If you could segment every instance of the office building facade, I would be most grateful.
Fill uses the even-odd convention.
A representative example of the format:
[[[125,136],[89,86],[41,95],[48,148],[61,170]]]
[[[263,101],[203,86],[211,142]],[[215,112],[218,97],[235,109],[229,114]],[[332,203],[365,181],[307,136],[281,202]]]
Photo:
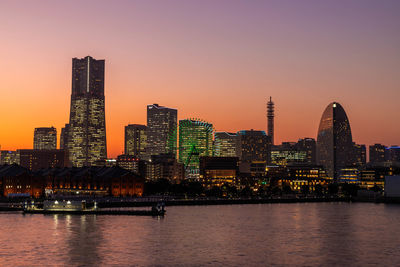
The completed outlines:
[[[164,107],[157,104],[147,105],[147,139],[146,156],[149,160],[152,155],[157,155],[167,153],[176,153],[176,151],[169,151],[172,150],[176,150],[177,136],[177,110],[175,109]]]
[[[147,138],[147,127],[144,125],[135,124],[132,124],[125,126],[125,140],[124,151],[125,155],[131,155],[137,157],[141,159],[145,158],[146,154]]]
[[[56,128],[52,127],[42,127],[38,128],[35,128],[34,133],[34,140],[33,145],[34,149],[39,150],[53,150],[57,148],[57,132]]]
[[[246,162],[250,163],[256,161],[262,161],[269,162],[270,158],[271,141],[269,137],[264,131],[246,130],[242,130],[237,133],[238,137],[238,156],[242,162]]]
[[[214,147],[215,153],[214,153],[216,157],[237,157],[238,138],[236,133],[220,132],[216,132],[215,134],[215,138]]]
[[[23,167],[28,169],[32,171],[49,168],[61,168],[68,167],[69,163],[68,156],[64,150],[53,149],[53,150],[26,149],[17,150],[19,157],[19,164]]]

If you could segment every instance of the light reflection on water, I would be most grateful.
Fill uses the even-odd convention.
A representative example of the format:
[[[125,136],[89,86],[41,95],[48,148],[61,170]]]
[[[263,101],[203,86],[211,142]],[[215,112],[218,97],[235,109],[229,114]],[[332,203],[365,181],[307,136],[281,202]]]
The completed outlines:
[[[398,227],[400,220],[400,206],[394,205],[359,203],[301,203],[297,204],[277,204],[181,207],[167,207],[167,217],[163,218],[132,216],[122,216],[30,215],[0,213],[0,266],[62,265],[75,266],[105,266],[110,265],[129,266],[188,266],[211,265],[237,266],[295,265],[318,266],[322,265],[361,266],[372,264],[395,266],[400,264],[400,256]]]

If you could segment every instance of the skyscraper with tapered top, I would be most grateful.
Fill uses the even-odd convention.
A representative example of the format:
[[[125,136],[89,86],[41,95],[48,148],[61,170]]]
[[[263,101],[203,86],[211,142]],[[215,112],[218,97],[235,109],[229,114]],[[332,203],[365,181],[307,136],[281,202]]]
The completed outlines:
[[[81,167],[82,166],[91,166],[98,162],[107,158],[106,139],[105,114],[104,76],[105,64],[105,60],[97,60],[89,56],[81,59],[73,58],[72,63],[72,88],[70,114],[69,126],[67,132],[63,133],[67,135],[67,145],[64,144],[68,151],[70,161],[73,166]]]
[[[338,102],[333,102],[328,105],[323,113],[319,126],[318,133],[316,150],[317,152],[317,163],[325,168],[329,177],[333,177],[336,181],[339,173],[342,168],[354,165],[354,152],[351,129],[349,121],[344,109]]]

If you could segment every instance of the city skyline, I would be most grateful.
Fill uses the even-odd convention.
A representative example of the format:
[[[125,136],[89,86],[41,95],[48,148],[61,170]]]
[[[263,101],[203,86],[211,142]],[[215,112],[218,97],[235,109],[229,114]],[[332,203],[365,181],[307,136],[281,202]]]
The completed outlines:
[[[253,129],[266,131],[265,103],[271,95],[276,105],[275,126],[275,144],[307,137],[316,138],[320,116],[326,104],[335,101],[343,105],[351,123],[353,138],[357,143],[369,145],[380,143],[387,146],[399,144],[400,128],[395,123],[399,114],[396,101],[400,97],[398,87],[400,77],[396,64],[400,59],[397,49],[400,43],[396,30],[400,23],[396,11],[399,3],[387,1],[385,5],[368,2],[353,16],[350,10],[360,7],[355,3],[322,5],[312,1],[307,5],[292,6],[276,3],[254,3],[243,7],[240,2],[211,3],[206,1],[201,6],[199,13],[186,26],[180,23],[196,10],[192,4],[180,5],[176,2],[159,5],[127,2],[123,5],[112,7],[104,1],[92,8],[111,18],[111,26],[103,28],[104,32],[96,30],[95,22],[101,23],[101,16],[94,18],[94,22],[81,28],[77,26],[92,5],[83,3],[81,10],[76,11],[77,21],[70,26],[67,12],[73,10],[73,4],[24,3],[36,12],[28,13],[29,8],[20,9],[18,3],[1,2],[0,19],[6,27],[1,55],[4,63],[0,68],[0,97],[8,100],[1,106],[0,139],[1,150],[32,149],[32,132],[34,128],[55,126],[58,133],[68,120],[71,82],[71,58],[90,56],[106,59],[105,89],[106,103],[107,146],[108,157],[115,157],[124,151],[124,127],[129,124],[146,124],[146,106],[155,103],[179,110],[179,118],[198,117],[211,122],[218,131],[234,132]],[[144,9],[160,16],[156,19],[139,15]],[[48,35],[47,19],[52,21],[51,29],[58,27],[58,31]],[[131,19],[123,9],[139,14],[135,19]],[[107,40],[111,35],[118,45],[113,48]],[[296,35],[296,27],[303,27],[308,30]],[[218,12],[228,7],[222,19]],[[81,38],[81,42],[72,42],[67,40]],[[281,12],[281,17],[273,16],[274,12]],[[119,27],[118,33],[113,33],[113,27]],[[313,18],[305,19],[307,14],[313,14]],[[169,15],[161,11],[168,7]],[[202,27],[195,27],[199,23],[207,23]],[[133,27],[120,27],[125,23]],[[83,34],[91,31],[91,37]],[[296,40],[297,46],[289,45]],[[325,34],[328,29],[332,36]],[[217,37],[226,32],[222,38]]]

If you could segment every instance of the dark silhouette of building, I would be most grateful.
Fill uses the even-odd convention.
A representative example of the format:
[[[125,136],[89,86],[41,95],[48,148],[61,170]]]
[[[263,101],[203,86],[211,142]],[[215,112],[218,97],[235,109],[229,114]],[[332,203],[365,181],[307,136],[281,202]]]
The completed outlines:
[[[84,195],[121,196],[140,196],[143,194],[144,180],[141,176],[117,166],[111,167],[93,167],[53,168],[43,169],[36,171],[31,171],[21,166],[14,164],[12,165],[4,165],[0,166],[0,193],[2,196],[21,195],[40,197],[48,194],[57,195]]]
[[[19,164],[23,167],[28,169],[34,171],[41,169],[50,168],[60,168],[67,167],[69,164],[68,156],[64,150],[59,150],[55,149],[51,150],[22,149],[17,151],[19,158]]]
[[[306,151],[306,164],[311,165],[316,165],[316,142],[314,138],[302,138],[304,139],[299,139],[296,145],[297,149],[302,151]]]
[[[146,180],[154,181],[160,179],[166,179],[174,183],[179,183],[185,179],[185,173],[184,164],[177,161],[174,154],[170,153],[165,153],[167,154],[152,155],[150,160],[147,164]]]
[[[200,157],[200,180],[206,187],[210,188],[214,186],[221,186],[225,184],[230,184],[234,185],[238,176],[239,172],[239,159],[236,157]]]
[[[125,142],[124,151],[125,155],[131,155],[140,158],[140,159],[145,158],[146,154],[147,136],[147,127],[144,125],[134,124],[130,124],[126,126],[125,127]]]
[[[246,130],[242,130],[237,133],[238,137],[238,155],[241,161],[241,162],[245,162],[250,163],[254,161],[264,161],[269,162],[271,142],[269,136],[266,135],[265,131]]]
[[[267,104],[267,111],[268,129],[268,136],[269,136],[271,140],[271,144],[274,145],[274,102],[272,101],[272,97],[270,97],[270,99]]]
[[[15,196],[25,196],[39,197],[43,195],[44,193],[45,182],[43,178],[34,176],[29,170],[16,164],[10,165],[0,165],[0,196],[8,197]]]
[[[153,155],[157,155],[165,153],[176,153],[176,151],[169,151],[168,143],[175,143],[174,147],[176,148],[177,138],[176,132],[177,130],[177,110],[161,106],[157,104],[147,105],[147,146],[146,150],[147,158],[148,160]]]
[[[65,124],[65,127],[61,128],[60,139],[60,149],[67,150],[68,140],[68,136],[69,124]]]
[[[369,162],[371,163],[375,163],[384,162],[385,160],[385,154],[386,146],[380,144],[369,145]]]
[[[84,166],[92,166],[96,161],[107,159],[106,140],[105,111],[104,78],[104,72],[105,60],[96,60],[89,56],[81,59],[73,58],[72,63],[72,87],[70,117],[68,131],[63,133],[67,135],[67,149],[69,154],[69,158],[73,166],[79,167]]]
[[[388,161],[395,162],[400,162],[400,146],[395,146],[397,145],[386,148],[386,157]]]
[[[130,155],[122,154],[124,155],[119,155],[117,156],[116,165],[127,170],[129,170],[135,173],[139,174],[143,177],[147,176],[146,175],[146,161],[142,160],[137,157]]]
[[[34,143],[33,145],[34,149],[41,150],[52,150],[57,149],[57,132],[56,128],[52,127],[41,127],[39,128],[35,128],[34,133]]]
[[[341,168],[352,166],[354,162],[353,155],[353,146],[352,135],[349,121],[343,108],[338,102],[332,102],[326,108],[321,119],[318,131],[317,146],[317,163],[325,168],[329,177],[336,179]]]
[[[362,144],[359,144],[353,143],[353,158],[354,162],[353,163],[355,167],[361,168],[366,165],[366,146]]]

